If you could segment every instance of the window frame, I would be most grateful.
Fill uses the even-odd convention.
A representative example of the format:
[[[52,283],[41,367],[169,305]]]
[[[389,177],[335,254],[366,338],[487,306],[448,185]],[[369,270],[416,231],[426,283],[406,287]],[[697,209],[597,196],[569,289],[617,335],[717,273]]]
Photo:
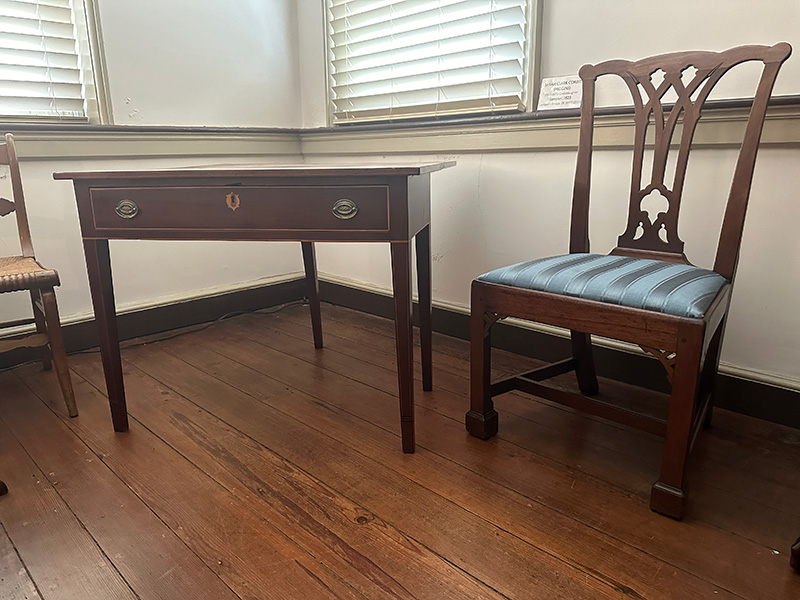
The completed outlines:
[[[74,22],[74,28],[84,99],[85,117],[34,115],[8,115],[0,114],[0,121],[11,124],[57,124],[61,123],[98,125],[112,122],[110,104],[107,93],[108,88],[105,72],[105,57],[103,51],[98,9],[95,0],[70,0],[70,9]]]
[[[454,113],[438,116],[411,116],[395,118],[388,116],[384,119],[366,120],[367,119],[339,120],[334,118],[335,108],[333,101],[333,75],[332,71],[333,51],[331,40],[331,0],[321,0],[324,26],[324,44],[326,123],[328,127],[361,127],[368,126],[379,127],[383,125],[401,126],[405,124],[413,126],[428,122],[444,122],[465,119],[484,119],[489,117],[515,116],[533,112],[540,86],[541,36],[542,12],[544,0],[526,0],[526,26],[525,37],[526,66],[522,88],[522,96],[523,110],[494,113],[490,111]]]

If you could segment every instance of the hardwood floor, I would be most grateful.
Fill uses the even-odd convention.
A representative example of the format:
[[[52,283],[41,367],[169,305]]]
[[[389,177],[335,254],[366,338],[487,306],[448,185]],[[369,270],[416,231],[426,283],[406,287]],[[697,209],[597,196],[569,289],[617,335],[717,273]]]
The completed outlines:
[[[647,510],[649,489],[658,472],[661,440],[554,405],[510,393],[496,399],[501,422],[498,437],[485,443],[466,434],[462,420],[468,407],[468,343],[439,335],[434,338],[434,392],[424,393],[417,359],[417,453],[401,453],[392,322],[328,305],[322,307],[326,348],[314,350],[307,307],[293,306],[274,314],[252,314],[222,322],[200,331],[122,351],[131,420],[129,433],[113,433],[98,354],[82,354],[69,357],[81,416],[67,418],[55,376],[35,364],[0,373],[0,474],[12,491],[0,501],[0,598],[37,600],[314,598],[551,599],[643,598],[652,599],[735,598],[800,599],[800,576],[789,569],[788,551],[800,531],[800,432],[722,411],[696,446],[689,478],[692,488],[686,519],[676,522]],[[658,409],[664,399],[657,394],[635,395],[623,384],[601,381],[606,394]],[[496,376],[534,365],[529,359],[497,351]]]

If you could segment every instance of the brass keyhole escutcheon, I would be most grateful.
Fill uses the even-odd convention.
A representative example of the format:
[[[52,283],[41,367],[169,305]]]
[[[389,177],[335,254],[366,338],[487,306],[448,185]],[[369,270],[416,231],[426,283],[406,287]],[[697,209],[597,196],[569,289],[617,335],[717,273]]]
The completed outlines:
[[[332,212],[334,216],[340,219],[349,219],[354,217],[358,211],[358,206],[351,199],[339,199],[334,204],[332,208]]]
[[[226,195],[226,204],[229,209],[233,211],[237,210],[240,205],[240,199],[237,193],[232,192]]]
[[[139,210],[138,205],[134,202],[128,199],[124,199],[119,202],[115,207],[115,211],[118,216],[122,218],[129,219],[134,218],[138,214]]]

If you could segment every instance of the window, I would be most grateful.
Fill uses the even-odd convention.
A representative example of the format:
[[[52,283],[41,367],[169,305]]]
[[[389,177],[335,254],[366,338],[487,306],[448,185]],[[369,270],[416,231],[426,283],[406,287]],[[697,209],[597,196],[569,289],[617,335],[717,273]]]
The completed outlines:
[[[0,0],[0,118],[21,121],[47,120],[52,121],[80,121],[97,120],[97,104],[89,51],[87,25],[82,0]]]
[[[329,66],[331,104],[334,123],[478,113],[494,113],[525,110],[529,53],[530,0],[328,0]]]

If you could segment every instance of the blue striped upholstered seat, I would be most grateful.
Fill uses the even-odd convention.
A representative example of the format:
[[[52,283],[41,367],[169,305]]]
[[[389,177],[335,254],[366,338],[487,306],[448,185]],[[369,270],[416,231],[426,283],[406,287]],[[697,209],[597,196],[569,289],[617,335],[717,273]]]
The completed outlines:
[[[723,285],[728,281],[713,271],[686,265],[654,260],[592,254],[570,254],[525,262],[496,269],[477,278],[485,282],[576,297],[654,311],[684,317],[701,318]]]

